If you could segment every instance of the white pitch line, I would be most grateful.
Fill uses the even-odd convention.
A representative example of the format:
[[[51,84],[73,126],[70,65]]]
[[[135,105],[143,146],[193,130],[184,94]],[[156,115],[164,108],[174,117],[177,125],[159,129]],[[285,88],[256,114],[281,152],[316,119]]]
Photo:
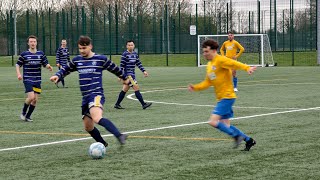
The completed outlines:
[[[37,147],[49,145],[66,143],[71,142],[81,141],[91,139],[93,138],[89,137],[88,137],[86,138],[72,139],[68,140],[58,141],[46,143],[37,144],[24,146],[18,147],[8,148],[0,149],[0,152],[5,151],[15,150],[29,148],[33,147]],[[320,107],[312,107],[314,108],[299,109],[295,110],[283,111],[270,113],[254,115],[241,117],[235,118],[233,118],[233,120],[237,120],[253,118],[258,117],[274,115],[281,114],[296,112],[306,111],[315,110],[319,110],[320,108]],[[190,126],[208,123],[207,120],[206,122],[202,122],[186,124],[183,124],[171,126],[162,127],[149,129],[140,130],[125,132],[123,133],[128,134],[136,133],[153,131],[167,129],[182,127]],[[106,134],[108,135],[103,135],[103,137],[112,136],[112,134]]]
[[[205,105],[193,104],[189,104],[175,103],[167,102],[155,101],[145,100],[146,102],[150,102],[160,104],[174,105],[187,106],[204,107],[216,107],[213,105]],[[262,109],[279,110],[283,109],[284,110],[288,110],[293,109],[291,110],[298,109],[300,108],[281,108],[263,107],[249,107],[233,106],[234,108],[245,109]],[[176,89],[170,89],[154,90],[142,92],[140,93],[144,94],[142,93],[156,92],[167,91],[178,90],[182,89],[187,90],[186,88],[174,88]],[[132,97],[136,94],[132,93],[127,96],[128,99],[138,101],[138,99]]]

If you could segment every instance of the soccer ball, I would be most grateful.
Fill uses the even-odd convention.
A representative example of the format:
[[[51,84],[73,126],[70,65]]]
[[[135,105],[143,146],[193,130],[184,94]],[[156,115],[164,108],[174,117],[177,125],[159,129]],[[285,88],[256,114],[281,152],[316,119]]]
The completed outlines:
[[[101,159],[105,156],[106,152],[106,148],[103,144],[99,142],[94,142],[96,143],[92,143],[89,148],[89,152],[88,150],[90,156],[94,159]]]

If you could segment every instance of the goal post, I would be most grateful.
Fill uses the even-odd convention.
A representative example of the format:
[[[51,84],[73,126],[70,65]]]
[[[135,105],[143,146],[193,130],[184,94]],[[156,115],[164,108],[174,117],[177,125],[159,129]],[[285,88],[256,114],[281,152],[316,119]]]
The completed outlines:
[[[238,61],[247,64],[251,66],[261,66],[263,67],[274,66],[274,62],[272,53],[269,39],[267,34],[234,34],[234,39],[240,43],[244,48],[245,50],[243,54],[238,58]],[[229,35],[225,34],[223,35],[198,35],[198,67],[205,66],[206,66],[207,62],[203,57],[202,54],[202,50],[201,46],[204,41],[208,39],[212,39],[219,43],[218,53],[220,54],[220,48],[225,41],[228,40],[228,36]]]

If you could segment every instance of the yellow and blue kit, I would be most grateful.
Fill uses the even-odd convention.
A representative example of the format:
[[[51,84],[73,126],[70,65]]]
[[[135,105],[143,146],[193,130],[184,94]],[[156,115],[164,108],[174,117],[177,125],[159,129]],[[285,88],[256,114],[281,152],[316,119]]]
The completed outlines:
[[[238,59],[244,51],[245,50],[240,44],[240,43],[235,40],[230,41],[228,40],[224,42],[220,49],[220,52],[222,56],[226,56],[226,57],[231,58],[236,57],[234,58]],[[239,52],[237,54],[237,52],[239,48]],[[226,51],[226,55],[225,55],[224,51]]]
[[[232,76],[232,70],[237,70],[241,69],[246,71],[249,70],[250,66],[244,64],[233,60],[224,56],[219,55],[217,54],[212,60],[207,63],[206,75],[204,81],[198,84],[194,85],[194,90],[197,91],[202,90],[208,88],[212,85],[214,87],[217,100],[219,101],[222,99],[231,99],[236,98],[236,95],[233,89]]]

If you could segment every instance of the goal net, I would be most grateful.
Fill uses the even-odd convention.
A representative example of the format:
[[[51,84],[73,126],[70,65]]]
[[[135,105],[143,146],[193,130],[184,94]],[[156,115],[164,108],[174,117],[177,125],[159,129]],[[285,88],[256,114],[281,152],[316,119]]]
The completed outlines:
[[[238,58],[238,61],[247,64],[251,66],[260,66],[264,67],[273,66],[274,64],[272,53],[268,36],[267,34],[234,34],[234,39],[240,43],[244,48],[245,50],[243,54]],[[198,67],[205,66],[206,66],[207,62],[208,61],[204,59],[202,55],[202,50],[201,46],[204,41],[208,39],[212,39],[218,42],[219,45],[218,52],[220,55],[220,48],[225,41],[229,39],[227,34],[224,35],[198,35]]]

